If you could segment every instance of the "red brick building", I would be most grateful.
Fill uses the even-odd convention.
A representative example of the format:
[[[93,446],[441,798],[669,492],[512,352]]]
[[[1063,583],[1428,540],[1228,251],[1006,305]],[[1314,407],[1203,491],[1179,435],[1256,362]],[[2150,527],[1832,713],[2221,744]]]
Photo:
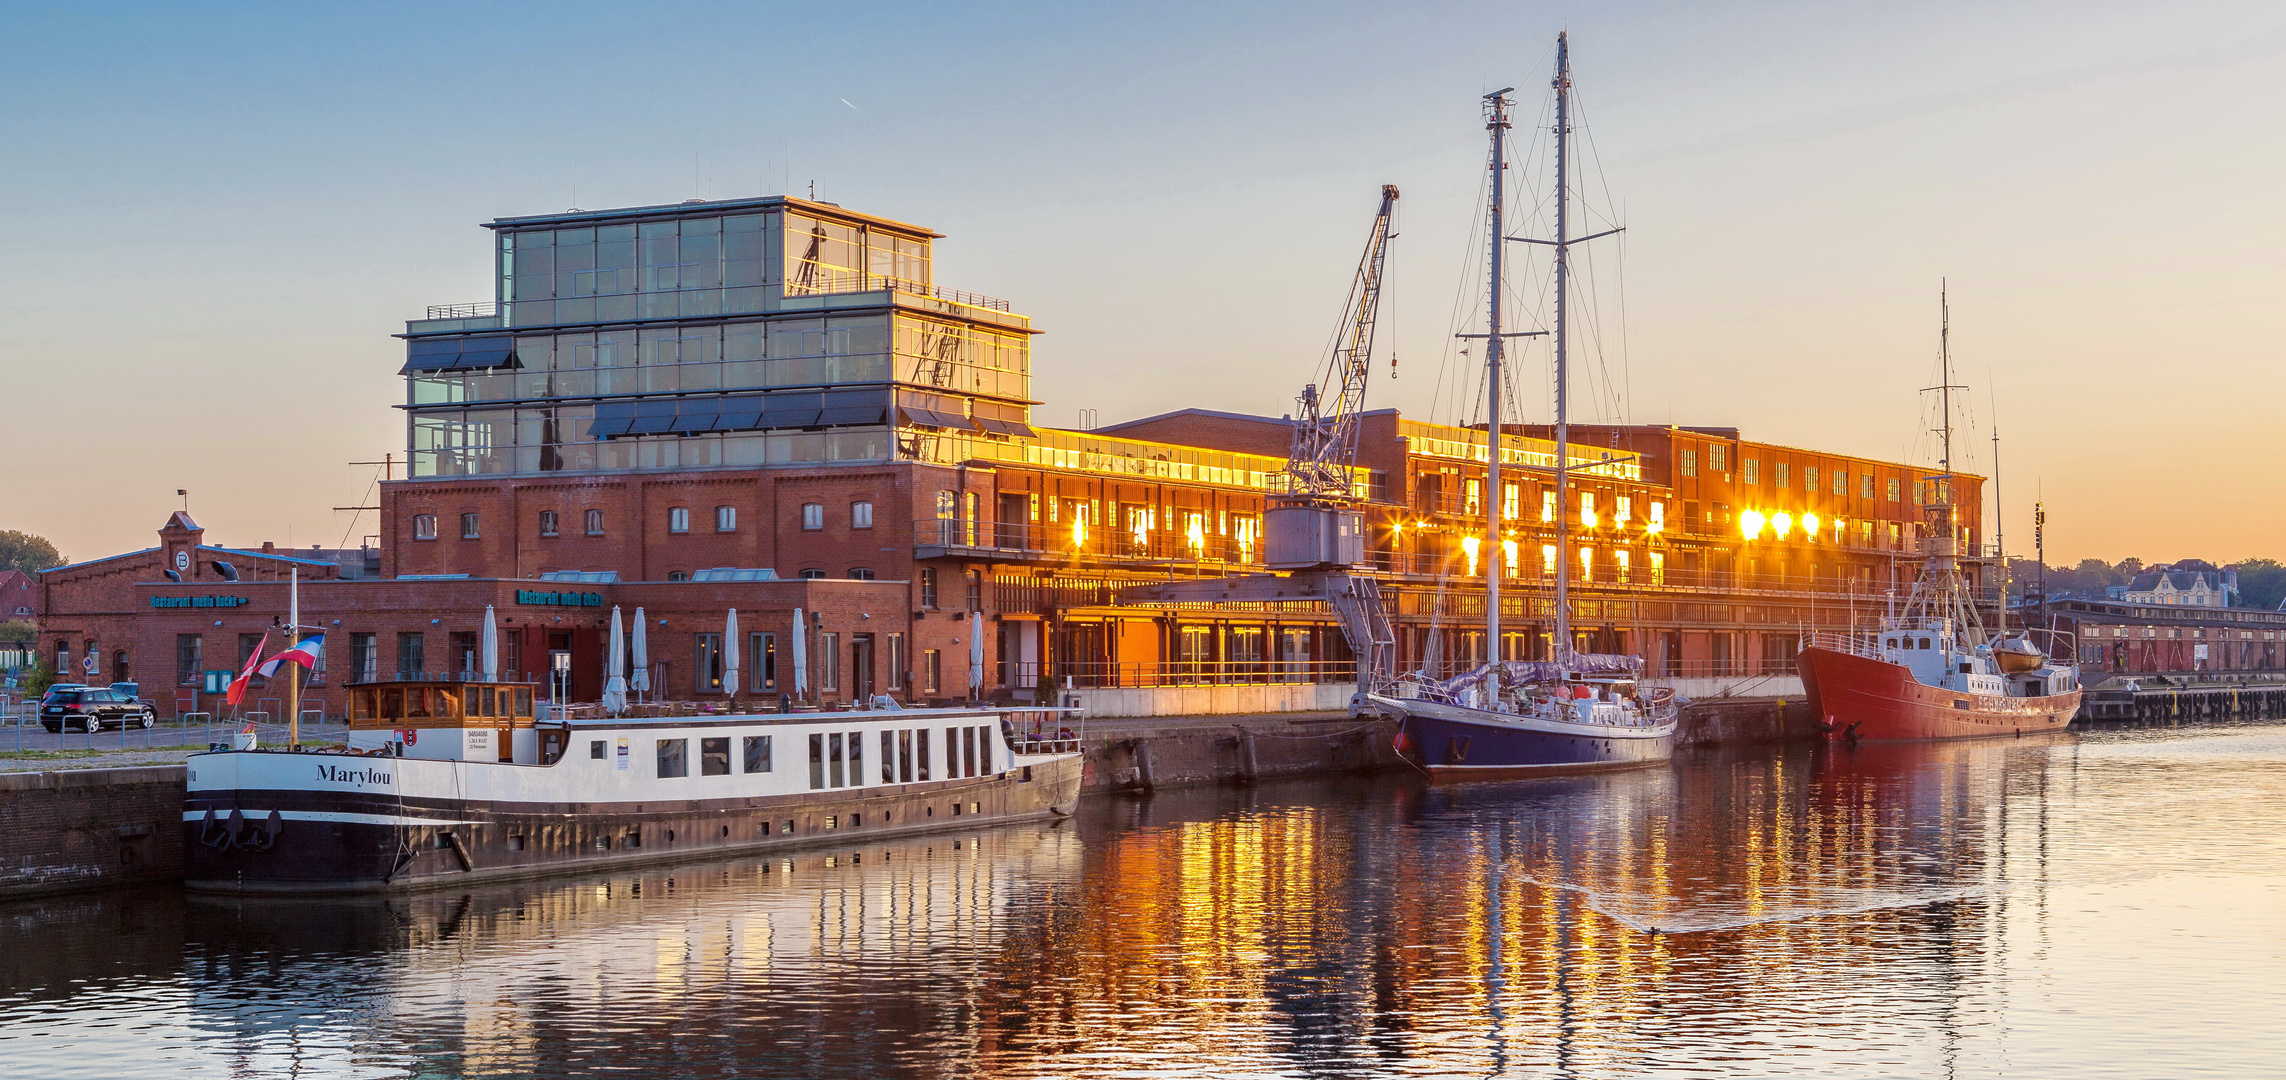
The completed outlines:
[[[1123,584],[1258,571],[1262,513],[1280,487],[1290,425],[1274,418],[1192,409],[1080,433],[1030,424],[1031,322],[1004,302],[935,285],[931,230],[805,200],[772,197],[497,220],[489,224],[499,286],[493,303],[434,309],[405,329],[408,475],[382,484],[380,546],[370,563],[353,553],[215,548],[184,514],[170,519],[154,547],[41,574],[43,648],[187,697],[208,671],[232,669],[285,608],[285,578],[300,574],[304,621],[330,634],[317,700],[335,710],[342,681],[379,674],[466,669],[488,605],[502,631],[502,670],[535,674],[572,701],[596,698],[610,610],[642,610],[655,696],[715,700],[732,654],[751,693],[791,693],[792,638],[801,633],[814,699],[965,697],[981,618],[981,693],[1029,698],[1045,683],[1088,686],[1347,681],[1354,668],[1331,614],[1316,604],[1136,607],[1115,602]],[[1385,410],[1363,416],[1355,490],[1369,502],[1371,560],[1400,628],[1400,664],[1458,666],[1483,655],[1481,569],[1488,560],[1511,576],[1503,656],[1545,655],[1555,559],[1572,561],[1580,645],[1643,653],[1665,674],[1741,674],[1789,668],[1800,632],[1867,621],[1910,586],[1921,509],[1937,481],[1913,467],[1745,440],[1732,428],[1575,428],[1567,506],[1554,503],[1555,447],[1540,428],[1503,431],[1504,490],[1485,491],[1485,431],[1422,423]],[[1966,550],[1981,549],[1980,480],[1953,476]],[[1484,517],[1496,498],[1509,531],[1496,552],[1483,550]],[[1556,515],[1574,523],[1569,552],[1555,550]],[[743,640],[722,640],[733,607]]]

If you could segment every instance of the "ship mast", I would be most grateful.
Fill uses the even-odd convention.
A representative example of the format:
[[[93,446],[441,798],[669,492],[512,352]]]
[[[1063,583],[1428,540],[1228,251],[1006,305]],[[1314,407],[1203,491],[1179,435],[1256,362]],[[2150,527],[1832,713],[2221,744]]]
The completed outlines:
[[[1552,83],[1555,99],[1555,234],[1554,245],[1555,333],[1555,480],[1557,571],[1554,610],[1554,639],[1551,659],[1568,666],[1572,651],[1568,598],[1570,553],[1568,543],[1569,519],[1567,488],[1569,451],[1568,428],[1567,331],[1568,255],[1568,108],[1570,83],[1568,63],[1568,32],[1559,33],[1555,74]]]
[[[1487,125],[1491,140],[1489,216],[1490,273],[1487,334],[1488,394],[1488,489],[1485,494],[1487,530],[1483,552],[1486,587],[1486,661],[1494,665],[1500,662],[1502,602],[1500,592],[1502,545],[1502,425],[1501,421],[1503,338],[1501,315],[1503,283],[1505,138],[1509,128],[1507,88],[1485,96],[1490,113]],[[1490,699],[1499,701],[1497,678]]]

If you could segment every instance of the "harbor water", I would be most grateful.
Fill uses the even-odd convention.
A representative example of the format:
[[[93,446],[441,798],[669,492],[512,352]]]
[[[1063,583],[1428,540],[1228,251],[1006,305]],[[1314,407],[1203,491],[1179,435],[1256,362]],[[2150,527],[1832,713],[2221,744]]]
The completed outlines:
[[[15,1077],[1230,1077],[1465,1076],[2276,1077],[2286,1008],[2286,726],[2057,734],[1962,743],[1776,747],[1683,755],[1670,767],[1565,779],[1430,786],[1415,777],[1334,778],[1089,799],[1077,819],[789,854],[382,898],[236,902],[150,887],[0,905],[0,1075]]]

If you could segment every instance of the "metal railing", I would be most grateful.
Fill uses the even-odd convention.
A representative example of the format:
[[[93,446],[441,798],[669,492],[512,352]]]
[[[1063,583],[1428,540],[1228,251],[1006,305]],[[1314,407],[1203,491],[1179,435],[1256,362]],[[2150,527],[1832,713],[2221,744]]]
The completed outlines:
[[[914,541],[918,547],[948,547],[1061,556],[1081,554],[1120,559],[1246,566],[1258,564],[1261,554],[1259,541],[1232,536],[1203,535],[1196,539],[1170,530],[1119,531],[1097,528],[1076,531],[1069,526],[981,521],[966,519],[940,519],[915,522]]]
[[[497,304],[492,301],[445,305],[428,305],[426,309],[426,318],[430,320],[480,318],[488,318],[497,316]]]
[[[1279,660],[1103,662],[1083,661],[1053,662],[1003,662],[997,672],[1000,687],[1021,689],[1038,686],[1084,688],[1148,688],[1190,686],[1295,684],[1356,681],[1358,668],[1355,660],[1294,659]]]
[[[1008,300],[907,279],[861,271],[827,271],[810,269],[796,271],[784,282],[784,291],[788,296],[834,294],[883,290],[893,290],[967,306],[1002,312],[1012,312]]]

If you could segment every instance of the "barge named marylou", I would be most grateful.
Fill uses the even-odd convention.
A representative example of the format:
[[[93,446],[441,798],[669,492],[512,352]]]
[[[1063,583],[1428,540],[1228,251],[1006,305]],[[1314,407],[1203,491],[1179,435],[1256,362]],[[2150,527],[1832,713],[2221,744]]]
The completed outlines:
[[[414,679],[353,686],[349,744],[332,752],[255,749],[210,751],[189,758],[184,815],[188,888],[206,892],[279,893],[365,892],[766,850],[845,837],[903,835],[1073,813],[1084,770],[1079,746],[1056,709],[944,708],[538,721],[532,684],[446,679]]]

